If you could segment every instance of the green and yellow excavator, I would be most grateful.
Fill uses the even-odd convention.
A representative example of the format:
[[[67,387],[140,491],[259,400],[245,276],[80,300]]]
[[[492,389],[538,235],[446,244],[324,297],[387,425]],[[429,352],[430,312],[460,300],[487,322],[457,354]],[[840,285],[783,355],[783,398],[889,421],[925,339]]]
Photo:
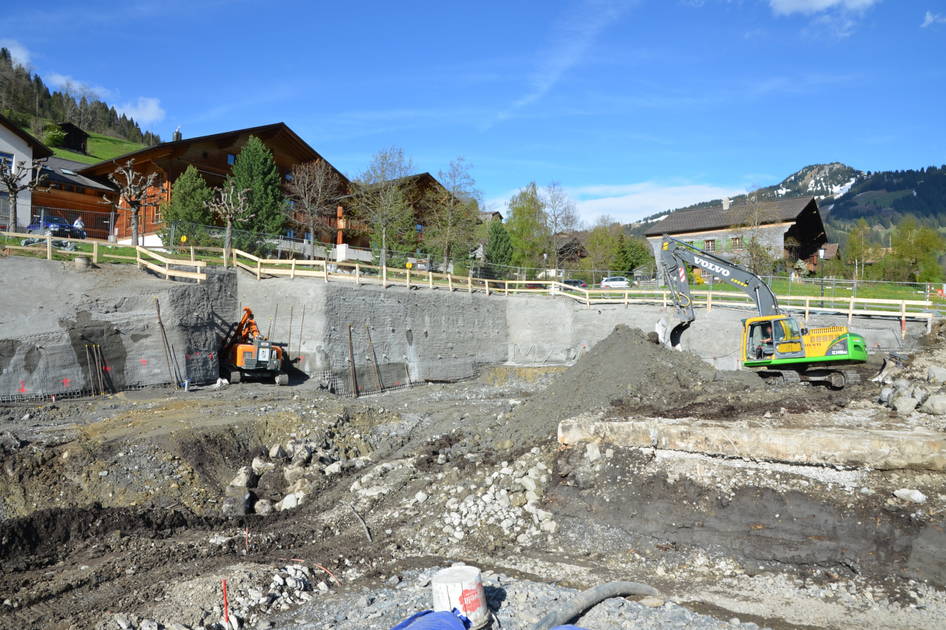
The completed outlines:
[[[809,329],[800,325],[797,319],[780,311],[775,294],[757,275],[733,263],[680,240],[664,235],[658,257],[658,263],[671,293],[680,321],[670,329],[668,342],[673,347],[679,347],[682,334],[695,319],[694,309],[687,276],[687,267],[699,268],[703,274],[739,288],[753,299],[759,315],[744,319],[740,352],[743,366],[758,371],[761,376],[774,377],[786,382],[822,382],[835,389],[860,381],[860,374],[850,367],[866,363],[868,359],[867,345],[863,336],[849,332],[845,325]]]

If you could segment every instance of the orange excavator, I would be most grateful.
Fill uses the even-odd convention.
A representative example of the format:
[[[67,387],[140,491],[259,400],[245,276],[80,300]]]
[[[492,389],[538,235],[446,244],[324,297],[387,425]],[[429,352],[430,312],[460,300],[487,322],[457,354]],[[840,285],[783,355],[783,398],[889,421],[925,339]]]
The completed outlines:
[[[289,378],[286,368],[285,353],[282,344],[275,343],[262,335],[256,323],[252,310],[244,306],[241,320],[231,326],[225,338],[220,352],[221,372],[233,384],[241,382],[244,378],[265,379],[272,377],[277,385],[288,385]]]

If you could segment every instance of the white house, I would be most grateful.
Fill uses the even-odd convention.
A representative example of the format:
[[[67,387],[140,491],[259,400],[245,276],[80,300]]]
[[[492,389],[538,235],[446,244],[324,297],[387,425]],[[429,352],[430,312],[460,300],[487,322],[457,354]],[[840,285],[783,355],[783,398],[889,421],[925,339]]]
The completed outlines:
[[[22,163],[31,168],[33,159],[51,157],[53,152],[47,147],[10,120],[0,114],[0,160],[16,169]],[[30,190],[23,190],[17,198],[17,213],[16,222],[19,227],[24,228],[30,223],[32,200]],[[8,191],[0,184],[0,225],[7,229],[15,230],[16,226],[6,227],[9,220],[9,204]]]

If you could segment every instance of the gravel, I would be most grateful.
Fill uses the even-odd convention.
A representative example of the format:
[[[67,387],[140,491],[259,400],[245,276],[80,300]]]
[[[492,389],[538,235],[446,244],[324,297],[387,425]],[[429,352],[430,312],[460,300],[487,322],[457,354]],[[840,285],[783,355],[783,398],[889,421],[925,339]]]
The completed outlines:
[[[310,602],[291,612],[270,618],[258,627],[291,630],[357,630],[390,628],[416,612],[431,608],[430,578],[438,569],[405,572],[396,587],[330,593]],[[590,630],[625,628],[644,630],[742,628],[755,630],[760,627],[756,623],[723,620],[697,613],[674,603],[651,598],[645,603],[618,598],[613,598],[600,603],[573,623]],[[578,590],[484,571],[483,581],[489,607],[494,614],[493,628],[508,630],[527,630],[549,611],[568,603]]]

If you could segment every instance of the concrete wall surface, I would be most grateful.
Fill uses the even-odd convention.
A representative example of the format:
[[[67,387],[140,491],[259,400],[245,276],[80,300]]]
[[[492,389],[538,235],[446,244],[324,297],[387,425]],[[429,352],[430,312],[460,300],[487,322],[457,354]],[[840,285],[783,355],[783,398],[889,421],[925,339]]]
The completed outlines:
[[[89,391],[93,386],[86,346],[99,345],[105,360],[104,375],[115,389],[172,382],[156,315],[155,298],[160,302],[164,325],[182,376],[198,383],[217,379],[217,335],[235,315],[235,278],[233,273],[215,274],[204,284],[170,282],[141,272],[130,265],[110,265],[79,272],[72,263],[17,257],[0,258],[0,399]]]
[[[350,324],[356,369],[373,364],[371,344],[381,366],[402,366],[403,370],[392,370],[393,374],[404,374],[398,381],[406,381],[408,369],[411,381],[452,380],[474,376],[478,365],[505,363],[507,330],[505,300],[492,296],[442,290],[408,289],[401,287],[354,286],[349,283],[271,279],[260,281],[240,273],[238,284],[239,302],[252,309],[265,335],[274,319],[271,337],[274,341],[293,344],[289,355],[301,357],[296,367],[311,376],[324,371],[345,376],[349,365],[348,333]]]

